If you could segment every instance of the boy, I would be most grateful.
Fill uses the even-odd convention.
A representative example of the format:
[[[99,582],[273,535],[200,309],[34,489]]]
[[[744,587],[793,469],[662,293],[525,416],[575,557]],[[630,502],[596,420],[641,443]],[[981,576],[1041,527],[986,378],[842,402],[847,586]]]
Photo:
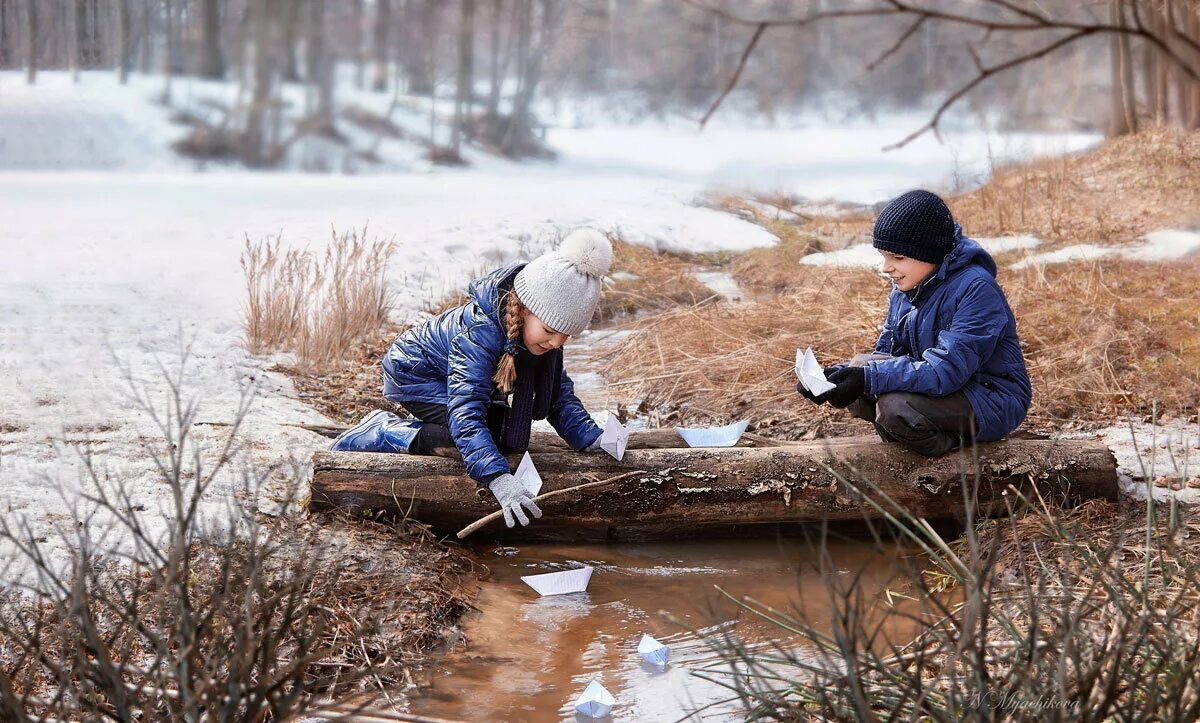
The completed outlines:
[[[997,267],[991,256],[973,240],[963,236],[944,201],[933,193],[914,189],[891,201],[876,219],[872,244],[883,256],[880,268],[893,282],[888,312],[873,354],[859,354],[850,362],[825,369],[826,378],[837,387],[816,398],[799,384],[796,389],[813,403],[830,403],[874,424],[879,437],[930,457],[942,455],[968,442],[998,440],[1013,431],[1025,418],[1031,401],[1031,386],[1016,331],[1015,318],[995,278]]]

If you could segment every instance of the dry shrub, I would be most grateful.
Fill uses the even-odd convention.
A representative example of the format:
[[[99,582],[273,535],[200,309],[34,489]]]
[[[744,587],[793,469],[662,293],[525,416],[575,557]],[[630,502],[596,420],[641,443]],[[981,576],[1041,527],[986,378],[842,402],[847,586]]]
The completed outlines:
[[[361,232],[355,230],[339,235],[335,231],[322,259],[306,251],[282,249],[280,237],[254,244],[247,238],[241,263],[247,286],[247,300],[244,310],[244,328],[247,347],[254,353],[295,351],[299,367],[311,370],[329,370],[343,365],[347,351],[357,342],[371,336],[387,323],[393,295],[386,277],[387,266],[395,249],[395,242],[376,239],[368,242],[365,226]]]
[[[1084,154],[996,168],[990,181],[980,189],[949,200],[955,216],[969,233],[983,236],[1030,233],[1050,242],[1113,243],[1132,241],[1153,230],[1197,221],[1200,215],[1200,131],[1155,128],[1135,135],[1117,137]]]
[[[794,391],[794,355],[797,347],[812,346],[823,362],[835,363],[872,348],[886,311],[887,291],[884,282],[868,270],[795,267],[796,284],[787,293],[740,307],[693,308],[669,311],[637,323],[637,332],[615,349],[604,371],[610,383],[625,387],[649,405],[681,409],[681,415],[727,419],[751,415],[758,428],[777,426],[778,434],[831,432],[830,408],[808,404]],[[1123,262],[1109,266],[1076,264],[1002,273],[1001,282],[1014,309],[1035,391],[1031,420],[1044,422],[1056,418],[1101,419],[1140,409],[1156,399],[1167,413],[1190,413],[1200,397],[1200,287],[1193,282],[1200,270],[1200,260],[1174,265]]]
[[[610,274],[612,281],[604,290],[594,321],[603,322],[640,312],[655,311],[679,305],[692,306],[713,297],[715,293],[694,276],[695,267],[691,260],[685,257],[632,244],[610,237],[613,244],[614,255]]]

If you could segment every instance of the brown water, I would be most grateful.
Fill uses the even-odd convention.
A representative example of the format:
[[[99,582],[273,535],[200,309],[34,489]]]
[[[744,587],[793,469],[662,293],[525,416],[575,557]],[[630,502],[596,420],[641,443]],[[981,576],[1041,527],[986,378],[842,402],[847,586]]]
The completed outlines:
[[[575,721],[574,702],[592,678],[598,680],[617,698],[609,721],[672,721],[686,718],[690,712],[730,697],[730,691],[696,674],[727,679],[729,668],[701,637],[688,631],[689,627],[708,634],[731,633],[750,646],[768,650],[773,642],[804,655],[806,643],[744,612],[717,591],[717,586],[736,596],[748,596],[780,610],[803,606],[808,620],[827,629],[832,608],[826,583],[814,567],[818,554],[811,543],[802,539],[725,540],[609,545],[527,545],[501,556],[485,550],[493,574],[476,602],[481,611],[465,621],[468,650],[449,654],[422,697],[413,702],[412,713],[475,721]],[[897,576],[899,551],[882,555],[873,544],[840,541],[825,543],[835,577],[861,574],[862,591],[870,601]],[[586,593],[541,598],[520,580],[520,576],[571,568],[583,563],[596,567]],[[671,646],[671,661],[664,671],[643,663],[635,649],[644,632]],[[738,704],[729,701],[692,716],[691,721],[740,719]],[[687,625],[672,624],[663,613],[672,614]]]

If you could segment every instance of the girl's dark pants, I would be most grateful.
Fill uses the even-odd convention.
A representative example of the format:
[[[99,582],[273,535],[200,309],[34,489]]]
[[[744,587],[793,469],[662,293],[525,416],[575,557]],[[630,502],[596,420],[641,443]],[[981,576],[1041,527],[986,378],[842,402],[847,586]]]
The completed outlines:
[[[441,456],[461,460],[461,455],[455,444],[448,425],[448,409],[446,405],[418,402],[404,401],[398,403],[415,418],[423,422],[422,426],[408,451],[412,454]],[[488,426],[494,437],[497,437],[503,418],[503,407],[496,405],[489,405]]]
[[[882,393],[878,398],[865,394],[849,406],[848,410],[853,416],[873,423],[878,435],[885,441],[900,444],[927,457],[941,456],[973,440],[975,433],[974,412],[969,400],[961,390],[949,395],[938,397],[905,392]],[[889,357],[879,354],[859,354],[851,362],[851,366],[864,366],[868,361]]]

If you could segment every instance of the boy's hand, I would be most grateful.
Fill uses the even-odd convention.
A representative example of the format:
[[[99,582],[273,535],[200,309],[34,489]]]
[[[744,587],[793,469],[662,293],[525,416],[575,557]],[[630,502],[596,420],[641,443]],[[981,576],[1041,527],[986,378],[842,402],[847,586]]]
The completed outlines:
[[[819,398],[806,388],[803,383],[798,381],[796,384],[796,390],[807,400],[816,404],[823,404],[826,400]]]
[[[826,373],[828,380],[838,386],[821,396],[823,401],[827,401],[833,406],[839,408],[845,408],[862,396],[865,390],[865,368],[845,366]]]

